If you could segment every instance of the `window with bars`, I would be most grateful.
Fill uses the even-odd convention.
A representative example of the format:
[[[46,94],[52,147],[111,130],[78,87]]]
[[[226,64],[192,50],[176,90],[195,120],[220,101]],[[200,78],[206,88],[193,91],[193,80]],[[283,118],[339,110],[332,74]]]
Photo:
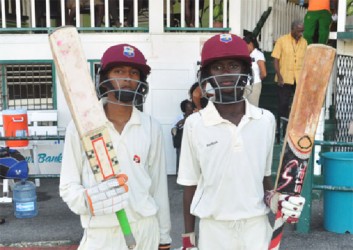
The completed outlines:
[[[1,70],[0,74],[1,86],[1,98],[0,102],[2,111],[4,108],[11,109],[44,110],[56,109],[56,105],[53,76],[53,64],[50,62],[39,62],[37,63],[12,63],[0,64]]]

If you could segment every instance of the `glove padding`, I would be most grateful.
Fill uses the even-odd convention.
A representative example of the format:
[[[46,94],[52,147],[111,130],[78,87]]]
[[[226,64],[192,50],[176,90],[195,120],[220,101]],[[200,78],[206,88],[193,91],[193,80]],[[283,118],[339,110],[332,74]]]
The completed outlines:
[[[301,196],[294,196],[283,194],[281,194],[273,190],[271,191],[266,191],[265,196],[265,203],[270,207],[271,211],[275,214],[279,211],[278,210],[282,213],[282,218],[288,223],[297,223],[298,221],[304,206],[305,202],[305,198]]]
[[[125,174],[119,174],[113,178],[102,182],[92,187],[86,189],[85,194],[86,202],[89,209],[90,215],[94,216],[99,215],[111,214],[122,209],[126,207],[128,203],[128,187],[126,183],[128,179]]]
[[[198,250],[198,248],[196,246],[196,240],[195,233],[193,232],[190,233],[182,234],[182,243],[184,245],[177,250]]]

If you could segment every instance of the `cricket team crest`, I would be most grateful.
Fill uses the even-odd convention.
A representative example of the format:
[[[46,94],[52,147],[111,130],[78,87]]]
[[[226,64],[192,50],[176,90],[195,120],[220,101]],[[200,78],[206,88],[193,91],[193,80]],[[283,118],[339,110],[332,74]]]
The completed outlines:
[[[141,160],[139,156],[138,155],[134,155],[133,160],[135,163],[140,163],[140,159]]]
[[[232,37],[231,34],[220,34],[220,41],[224,43],[227,43],[232,41]]]
[[[124,46],[124,48],[123,52],[124,56],[128,57],[129,58],[135,57],[135,53],[134,48],[133,48],[129,46]]]

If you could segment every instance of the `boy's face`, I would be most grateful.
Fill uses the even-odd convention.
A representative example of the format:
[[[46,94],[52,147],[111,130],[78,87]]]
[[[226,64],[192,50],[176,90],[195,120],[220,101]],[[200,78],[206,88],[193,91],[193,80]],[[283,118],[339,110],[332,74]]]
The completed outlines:
[[[223,60],[218,60],[214,62],[210,65],[210,71],[211,75],[215,75],[230,74],[239,74],[241,73],[243,68],[243,64],[242,61],[238,60],[230,59],[221,59]]]
[[[140,71],[137,69],[133,67],[129,66],[116,66],[109,70],[107,77],[108,79],[112,79],[116,78],[121,79],[121,85],[125,80],[125,82],[129,82],[127,79],[131,79],[136,81],[130,81],[133,83],[135,83],[140,80]],[[113,84],[116,89],[119,89],[123,86],[115,86],[114,83]],[[138,86],[135,86],[135,90],[136,88]],[[127,83],[126,84],[123,85],[127,85]]]
[[[115,99],[122,102],[130,102],[134,100],[138,88],[141,83],[140,81],[141,75],[140,71],[136,68],[129,66],[116,66],[109,70],[107,74],[107,78],[113,90],[108,93],[108,99],[114,100]]]
[[[209,71],[210,77],[208,81],[214,89],[215,93],[216,99],[222,103],[225,102],[237,102],[241,100],[244,92],[244,88],[243,88],[246,84],[246,80],[243,79],[246,77],[245,68],[243,61],[234,59],[221,59],[223,60],[218,60],[209,65]]]

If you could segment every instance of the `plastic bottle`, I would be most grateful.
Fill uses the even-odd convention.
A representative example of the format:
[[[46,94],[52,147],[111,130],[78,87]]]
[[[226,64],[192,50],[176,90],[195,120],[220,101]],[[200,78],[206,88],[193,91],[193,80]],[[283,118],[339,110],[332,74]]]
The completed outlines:
[[[13,196],[14,214],[16,218],[31,218],[37,215],[38,213],[37,199],[36,192],[36,187],[34,183],[30,181],[22,180],[20,181],[15,183],[13,190]]]

